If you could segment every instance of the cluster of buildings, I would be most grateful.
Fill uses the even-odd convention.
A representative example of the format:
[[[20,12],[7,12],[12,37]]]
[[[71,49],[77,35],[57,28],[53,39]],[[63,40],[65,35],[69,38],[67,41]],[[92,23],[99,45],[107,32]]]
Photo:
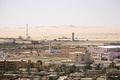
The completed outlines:
[[[14,44],[12,43],[20,44],[20,47],[28,47],[30,51],[31,48],[31,53],[29,50],[29,53],[20,53],[19,56],[21,55],[26,56],[30,55],[30,56],[34,57],[34,55],[39,57],[39,58],[41,57],[41,53],[45,53],[42,55],[46,55],[48,57],[65,57],[69,58],[68,62],[67,60],[60,63],[61,64],[69,64],[74,63],[76,67],[77,64],[91,64],[95,62],[93,61],[115,61],[120,62],[120,43],[105,43],[104,46],[99,46],[93,45],[85,47],[79,48],[76,49],[75,47],[67,48],[68,49],[60,48],[62,46],[54,44],[55,46],[55,48],[52,47],[54,46],[49,43],[51,42],[49,42],[44,45],[45,49],[40,47],[44,47],[43,46],[44,41],[38,41],[30,40],[30,38],[29,36],[27,40],[25,40],[21,37],[17,38],[19,39],[13,40],[15,39],[11,39],[8,41],[4,41],[5,44]],[[0,71],[16,70],[17,71],[21,68],[28,68],[26,67],[35,68],[42,67],[41,64],[42,63],[38,61],[36,62],[32,62],[29,60],[28,62],[23,60],[11,60],[3,59],[5,60],[0,60]],[[87,71],[87,77],[91,77],[96,74],[105,74],[101,71],[97,71],[91,70],[92,71]],[[70,77],[70,80],[73,80],[81,77],[82,74],[75,74],[67,76]],[[107,75],[113,75],[117,73],[118,77],[120,72],[120,71],[116,72],[116,70],[112,70],[114,71],[114,74],[108,74],[112,72],[108,71]],[[9,56],[7,53],[2,53],[4,52],[0,51],[0,57]],[[72,33],[72,41],[75,41],[74,37],[74,33]],[[68,40],[67,38],[63,38],[60,40]],[[32,51],[31,47],[32,48],[34,48],[34,50]],[[35,53],[34,51],[35,51],[35,47],[36,48],[37,48]],[[56,48],[58,49],[55,49]]]
[[[119,59],[120,57],[120,44],[118,43],[114,44],[116,43],[108,43],[103,46],[88,46],[87,49],[91,54],[92,58],[95,60],[101,60],[112,61],[116,59]],[[117,44],[119,45],[116,45]]]
[[[16,70],[16,71],[20,69],[21,68],[27,68],[28,67],[33,68],[37,68],[41,66],[42,64],[42,63],[38,61],[39,62],[31,62],[31,60],[28,61],[28,62],[24,60],[0,60],[0,70],[6,71],[7,70],[12,70],[10,69],[15,70]]]

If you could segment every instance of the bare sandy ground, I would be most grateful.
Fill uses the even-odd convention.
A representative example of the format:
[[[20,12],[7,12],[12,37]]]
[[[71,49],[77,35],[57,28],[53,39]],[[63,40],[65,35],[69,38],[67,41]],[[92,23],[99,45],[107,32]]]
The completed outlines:
[[[71,33],[74,32],[75,34],[75,38],[82,39],[99,39],[103,40],[101,39],[116,40],[120,40],[120,27],[89,27],[73,26],[49,26],[41,27],[37,26],[39,27],[29,27],[29,31],[28,31],[30,36],[31,36],[32,39],[52,39],[62,37],[67,37],[71,38]],[[18,28],[0,28],[0,37],[13,37],[17,38],[19,36],[23,36],[25,39],[26,35],[26,31],[25,27],[20,27]]]

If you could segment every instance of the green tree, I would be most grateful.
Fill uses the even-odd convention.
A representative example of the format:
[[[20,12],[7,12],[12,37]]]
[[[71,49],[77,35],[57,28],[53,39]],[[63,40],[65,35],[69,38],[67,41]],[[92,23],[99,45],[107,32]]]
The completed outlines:
[[[108,69],[117,68],[115,69],[120,69],[120,66],[115,66],[117,65],[113,62],[111,62],[108,67]]]
[[[31,73],[30,66],[27,66],[27,71],[29,76]]]
[[[101,70],[104,72],[106,72],[107,68],[108,67],[105,67]]]
[[[2,80],[2,79],[4,75],[0,73],[0,80]]]
[[[36,61],[39,62],[42,66],[42,61],[40,60]]]
[[[66,74],[70,74],[70,72],[69,68],[66,68],[65,71]]]
[[[56,67],[55,72],[61,72],[62,71],[61,68],[57,68]]]
[[[62,64],[61,67],[66,67],[66,65],[64,64]]]
[[[50,76],[48,80],[55,80],[55,77],[51,76]]]
[[[69,69],[70,73],[72,73],[76,71],[76,66],[74,65],[70,66]]]
[[[117,65],[113,62],[112,61],[108,67],[109,68],[113,68]]]
[[[92,68],[93,67],[89,64],[88,64],[84,67],[87,67],[85,68],[91,70]]]
[[[39,72],[45,70],[42,68],[38,67],[37,70]]]
[[[98,65],[94,68],[97,70],[101,70],[102,68],[101,69],[101,64],[96,64]]]

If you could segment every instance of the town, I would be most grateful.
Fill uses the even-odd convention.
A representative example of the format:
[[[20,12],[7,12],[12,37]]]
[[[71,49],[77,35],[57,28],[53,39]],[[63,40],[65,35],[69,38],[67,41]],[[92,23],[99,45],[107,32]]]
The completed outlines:
[[[26,39],[23,39],[21,35],[17,38],[1,38],[0,41],[0,68],[0,80],[120,80],[120,42],[118,41],[101,41],[83,40],[79,40],[74,38],[75,33],[72,33],[72,37],[71,38],[63,37],[58,39],[48,40],[32,40],[28,34]]]
[[[120,0],[0,0],[0,80],[120,80]]]

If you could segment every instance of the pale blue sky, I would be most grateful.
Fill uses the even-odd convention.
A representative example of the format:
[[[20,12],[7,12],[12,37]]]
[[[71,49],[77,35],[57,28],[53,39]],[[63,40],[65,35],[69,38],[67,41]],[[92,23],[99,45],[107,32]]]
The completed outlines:
[[[56,25],[57,26],[62,25],[67,26],[65,25],[70,25],[89,26],[120,26],[120,0],[0,0],[0,27],[24,27],[27,23],[31,26],[33,27],[40,26],[52,26]]]

